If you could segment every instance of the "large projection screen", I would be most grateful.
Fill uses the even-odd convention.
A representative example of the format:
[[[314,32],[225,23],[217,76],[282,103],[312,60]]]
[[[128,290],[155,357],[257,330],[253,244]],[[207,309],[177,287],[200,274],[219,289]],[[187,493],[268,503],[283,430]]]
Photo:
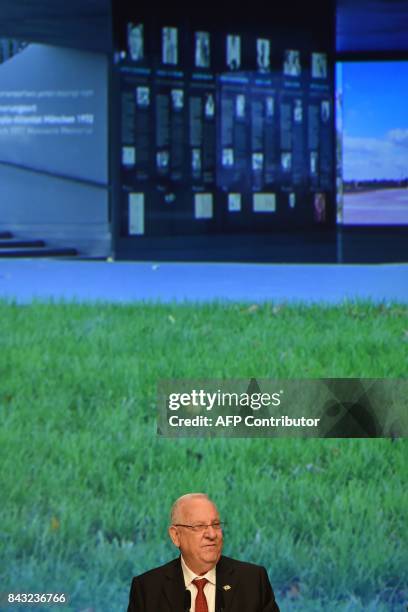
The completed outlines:
[[[337,109],[339,114],[337,122],[339,165],[339,221],[346,225],[408,225],[408,117],[406,109],[406,101],[408,90],[408,61],[349,61],[340,63],[337,67]]]

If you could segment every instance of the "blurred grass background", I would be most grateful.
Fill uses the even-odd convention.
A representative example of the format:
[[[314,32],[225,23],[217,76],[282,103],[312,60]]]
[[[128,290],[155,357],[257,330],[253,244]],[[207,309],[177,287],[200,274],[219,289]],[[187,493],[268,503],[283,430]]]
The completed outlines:
[[[394,304],[347,303],[337,307],[230,304],[196,305],[82,305],[65,303],[20,305],[0,302],[1,337],[0,438],[0,591],[67,592],[72,602],[62,610],[125,611],[132,576],[172,559],[177,553],[167,539],[168,509],[175,498],[188,491],[204,491],[214,498],[227,525],[224,554],[266,565],[282,611],[404,610],[408,599],[408,565],[407,440],[351,440],[247,439],[169,440],[156,437],[156,387],[159,378],[225,378],[406,377],[408,349],[408,312],[405,306]]]

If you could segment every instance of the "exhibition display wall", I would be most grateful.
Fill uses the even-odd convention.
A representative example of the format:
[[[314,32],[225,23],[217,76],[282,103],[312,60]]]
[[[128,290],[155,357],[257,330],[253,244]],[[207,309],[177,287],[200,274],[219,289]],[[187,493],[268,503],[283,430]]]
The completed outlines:
[[[258,29],[238,18],[228,27],[216,20],[156,17],[123,7],[115,22],[115,77],[119,94],[116,101],[116,123],[121,142],[113,149],[120,176],[120,209],[117,219],[118,251],[156,237],[258,233],[279,230],[304,232],[335,227],[334,92],[333,32],[323,38],[310,11],[311,30],[306,34],[281,24],[270,22]]]
[[[15,22],[13,3],[6,1],[0,32],[0,92],[0,210],[3,230],[76,248],[84,256],[142,259],[302,262],[401,261],[406,260],[405,126],[402,86],[405,82],[406,61],[368,63],[352,45],[336,53],[335,2],[293,2],[284,6],[246,7],[222,0],[216,6],[167,4],[159,0],[132,5],[124,1],[75,3],[75,7],[54,6],[51,0],[25,2],[26,21]],[[379,156],[387,172],[378,175],[379,164],[370,162],[371,154]],[[369,173],[363,176],[358,166],[364,157]],[[345,78],[335,80],[335,65]],[[400,50],[394,60],[408,59]]]

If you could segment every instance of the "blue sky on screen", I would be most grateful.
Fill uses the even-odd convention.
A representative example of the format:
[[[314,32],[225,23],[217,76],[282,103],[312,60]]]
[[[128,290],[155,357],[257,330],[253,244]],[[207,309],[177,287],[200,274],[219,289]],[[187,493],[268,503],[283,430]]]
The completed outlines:
[[[342,64],[343,116],[343,179],[348,180],[389,179],[399,180],[408,177],[408,61],[380,62],[346,62]]]

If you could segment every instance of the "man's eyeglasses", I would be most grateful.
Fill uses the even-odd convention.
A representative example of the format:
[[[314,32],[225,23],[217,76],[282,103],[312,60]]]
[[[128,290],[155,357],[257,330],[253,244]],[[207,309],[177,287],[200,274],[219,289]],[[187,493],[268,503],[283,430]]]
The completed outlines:
[[[217,531],[221,531],[225,526],[225,524],[227,523],[218,521],[208,524],[196,524],[192,525],[184,524],[175,524],[172,526],[179,527],[183,527],[191,529],[193,532],[198,533],[202,533],[204,532],[210,527]]]

